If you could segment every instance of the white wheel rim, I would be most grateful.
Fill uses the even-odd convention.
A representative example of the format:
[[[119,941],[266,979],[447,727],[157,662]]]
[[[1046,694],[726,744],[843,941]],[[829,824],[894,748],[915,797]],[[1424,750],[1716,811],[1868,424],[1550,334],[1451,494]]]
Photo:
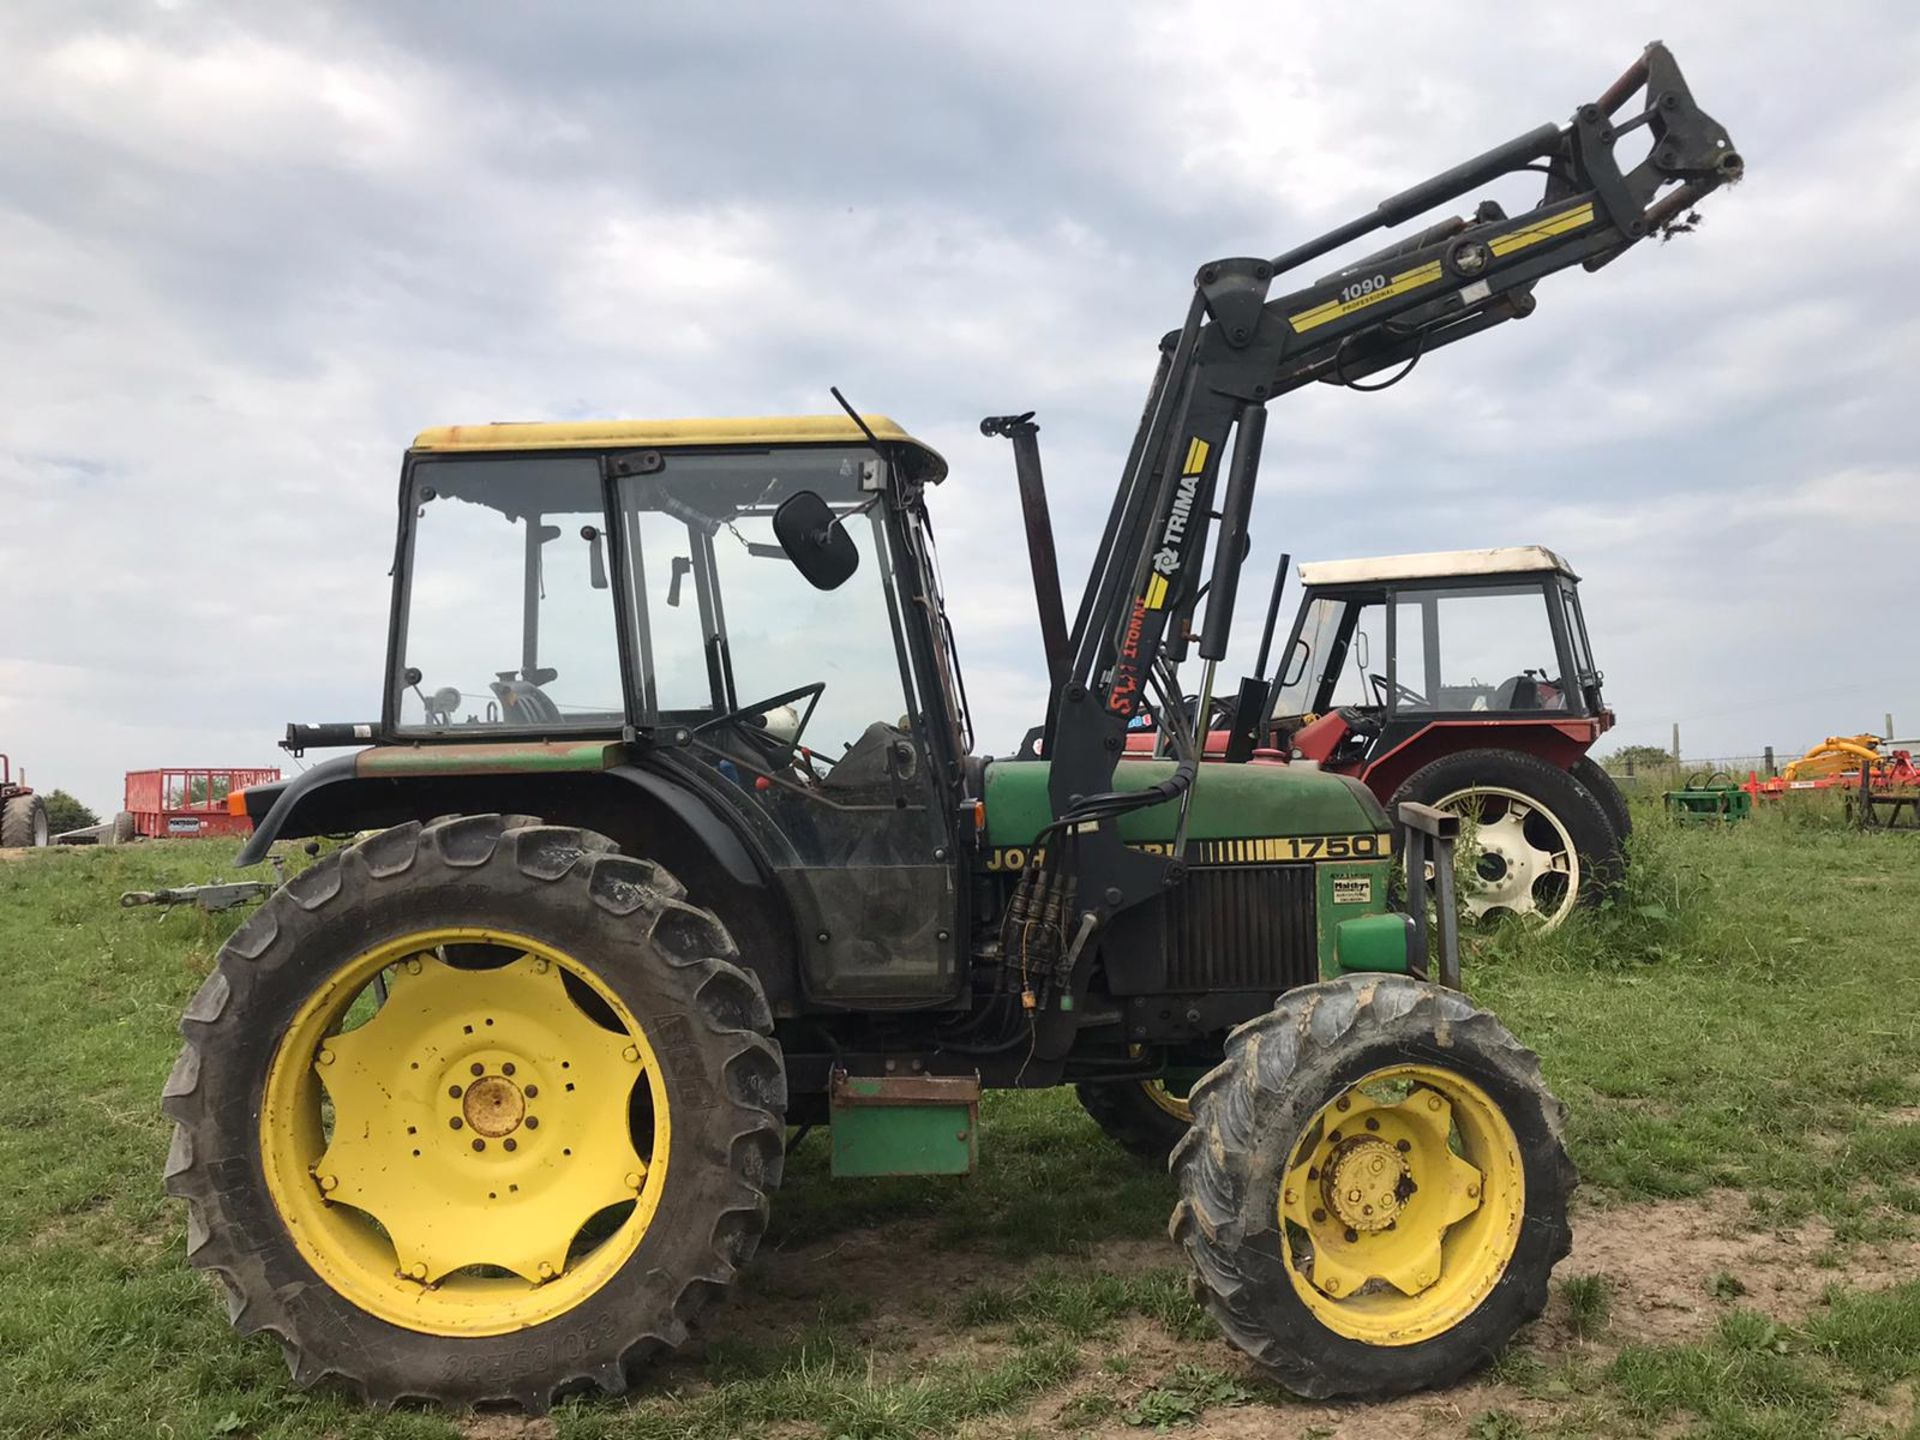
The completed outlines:
[[[1477,873],[1464,876],[1463,899],[1470,914],[1477,920],[1501,911],[1529,917],[1548,930],[1562,922],[1578,900],[1581,872],[1578,850],[1565,823],[1536,796],[1502,786],[1471,786],[1449,794],[1434,803],[1475,823],[1475,841],[1480,853]]]

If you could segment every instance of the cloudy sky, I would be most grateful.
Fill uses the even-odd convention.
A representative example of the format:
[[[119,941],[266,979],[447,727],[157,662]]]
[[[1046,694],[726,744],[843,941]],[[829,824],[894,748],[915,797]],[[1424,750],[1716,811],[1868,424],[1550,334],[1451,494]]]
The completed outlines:
[[[1920,513],[1912,423],[1919,342],[1909,271],[1920,215],[1920,16],[1899,5],[1503,7],[1240,5],[133,4],[7,0],[0,33],[0,745],[41,784],[117,809],[121,771],[166,764],[271,762],[285,720],[370,718],[377,710],[395,477],[406,440],[424,425],[473,420],[822,411],[832,383],[943,449],[954,469],[933,505],[985,748],[1006,750],[1038,709],[1039,665],[1005,443],[977,435],[981,414],[1038,409],[1069,584],[1076,594],[1164,331],[1180,319],[1196,264],[1218,255],[1274,253],[1423,176],[1589,100],[1658,35],[1748,159],[1748,183],[1711,199],[1699,233],[1542,284],[1536,316],[1430,358],[1407,384],[1375,397],[1319,388],[1272,407],[1254,562],[1539,541],[1574,559],[1623,740],[1663,742],[1676,719],[1692,754],[1723,756],[1895,723],[1920,732]]]

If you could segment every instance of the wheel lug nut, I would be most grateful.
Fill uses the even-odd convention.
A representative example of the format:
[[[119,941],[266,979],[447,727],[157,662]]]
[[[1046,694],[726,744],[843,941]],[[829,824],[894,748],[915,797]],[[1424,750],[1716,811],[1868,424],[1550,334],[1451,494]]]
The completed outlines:
[[[525,1120],[525,1124],[528,1129],[538,1129],[540,1123],[538,1118],[534,1116],[528,1116]]]
[[[507,1076],[513,1076],[516,1072],[516,1068],[513,1062],[508,1061],[502,1064],[502,1073]]]
[[[323,1191],[330,1192],[338,1188],[339,1183],[338,1177],[330,1174],[318,1176],[318,1183]]]
[[[1350,1107],[1350,1099],[1343,1095],[1336,1100],[1336,1109],[1342,1112],[1346,1112]]]
[[[641,1188],[642,1182],[642,1176],[637,1172],[628,1172],[624,1177],[626,1186],[631,1189],[637,1190]]]
[[[1328,1139],[1329,1143],[1339,1143],[1342,1139],[1342,1132],[1336,1129],[1329,1134]]]
[[[405,963],[405,969],[408,974],[417,975],[421,972],[422,967],[420,961],[416,958],[410,958]]]
[[[1376,1131],[1380,1128],[1377,1118],[1369,1116],[1365,1122],[1366,1128],[1370,1131]]]
[[[485,1150],[486,1146],[485,1140],[477,1137],[472,1140],[472,1147],[475,1152],[480,1152]]]
[[[637,1063],[640,1057],[638,1047],[629,1044],[622,1050],[622,1058],[629,1063]]]
[[[449,1087],[449,1098],[459,1099],[463,1093],[461,1085],[455,1084]]]
[[[509,1152],[517,1150],[517,1141],[510,1137],[503,1141],[503,1146]]]
[[[526,1098],[531,1099],[536,1098],[539,1092],[538,1085],[530,1084],[523,1088]]]
[[[1327,1219],[1327,1214],[1325,1210],[1321,1208],[1316,1208],[1312,1213],[1312,1218],[1316,1223],[1323,1222]]]
[[[458,1130],[463,1127],[463,1122],[462,1118],[458,1116],[450,1117],[449,1124],[451,1129]]]
[[[470,1067],[471,1074],[477,1077],[485,1075],[485,1068],[483,1064],[479,1062],[474,1062]]]
[[[1357,1232],[1353,1228],[1349,1228],[1344,1231],[1344,1238],[1349,1243],[1357,1242],[1358,1236]]]
[[[331,1065],[336,1062],[334,1052],[328,1049],[323,1049],[318,1052],[318,1062],[322,1065]]]
[[[1395,1142],[1395,1147],[1397,1151],[1404,1154],[1410,1151],[1411,1147],[1410,1142],[1405,1139],[1401,1139]]]

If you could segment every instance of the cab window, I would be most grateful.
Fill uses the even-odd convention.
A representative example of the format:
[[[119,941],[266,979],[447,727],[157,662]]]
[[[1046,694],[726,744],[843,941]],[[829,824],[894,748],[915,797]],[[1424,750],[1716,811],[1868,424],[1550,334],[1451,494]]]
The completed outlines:
[[[1534,584],[1399,591],[1395,606],[1395,708],[1402,711],[1517,711],[1566,709],[1568,702],[1544,587]]]
[[[411,480],[412,528],[405,574],[394,710],[399,729],[415,733],[466,733],[476,729],[549,731],[575,729],[619,732],[624,715],[615,615],[606,566],[602,492],[597,459],[503,457],[417,462]]]

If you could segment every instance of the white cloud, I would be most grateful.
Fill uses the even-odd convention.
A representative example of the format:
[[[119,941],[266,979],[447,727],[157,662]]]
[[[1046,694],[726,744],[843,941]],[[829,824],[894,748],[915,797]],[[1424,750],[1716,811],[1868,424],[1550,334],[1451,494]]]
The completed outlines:
[[[1137,417],[1160,334],[1179,320],[1194,267],[1220,253],[1272,253],[1442,166],[1574,107],[1662,31],[1749,157],[1751,180],[1709,203],[1700,233],[1634,253],[1598,276],[1548,279],[1535,318],[1428,358],[1407,384],[1372,398],[1317,387],[1274,406],[1253,561],[1528,541],[1562,548],[1586,574],[1596,642],[1628,729],[1709,712],[1699,743],[1724,752],[1860,726],[1851,706],[1920,713],[1912,629],[1879,634],[1880,689],[1866,695],[1832,617],[1911,609],[1912,473],[1904,439],[1917,332],[1899,287],[1920,212],[1919,28],[1878,11],[1870,24],[1751,24],[1744,9],[1495,7],[1470,27],[1448,12],[1251,11],[1235,5],[917,8],[577,9],[543,15],[431,5],[273,11],[218,4],[130,9],[9,6],[0,194],[0,748],[99,807],[117,804],[120,770],[172,763],[269,762],[283,720],[364,717],[377,703],[398,454],[415,429],[457,420],[828,409],[831,382],[942,447],[955,469],[932,503],[984,742],[1003,751],[1036,719],[1043,690],[1007,445],[976,433],[980,414],[1038,407],[1071,610]]]

